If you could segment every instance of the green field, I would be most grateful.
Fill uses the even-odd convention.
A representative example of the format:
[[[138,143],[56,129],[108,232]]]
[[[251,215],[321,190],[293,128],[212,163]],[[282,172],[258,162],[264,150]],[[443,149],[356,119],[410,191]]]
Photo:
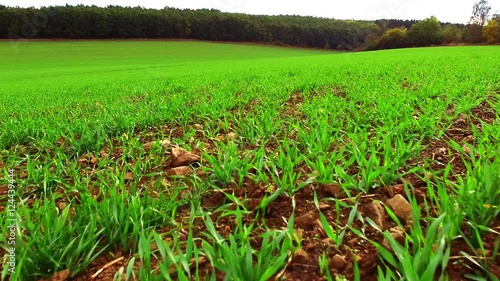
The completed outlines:
[[[212,280],[498,280],[500,273],[500,208],[500,46],[480,46],[423,48],[357,53],[343,53],[261,46],[175,41],[32,41],[14,45],[0,41],[0,167],[4,171],[0,189],[3,240],[0,255],[4,257],[1,280],[37,280],[57,274],[70,280]],[[15,269],[9,262],[15,245]]]

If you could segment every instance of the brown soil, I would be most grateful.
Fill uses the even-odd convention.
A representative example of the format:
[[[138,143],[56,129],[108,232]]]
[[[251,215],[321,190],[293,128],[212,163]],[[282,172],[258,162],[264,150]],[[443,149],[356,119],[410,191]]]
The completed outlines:
[[[342,268],[330,263],[330,273],[344,275],[350,280],[354,279],[353,258],[358,259],[361,280],[377,280],[377,266],[384,266],[379,259],[376,248],[347,229],[341,245],[337,248],[334,242],[328,239],[319,221],[319,211],[314,204],[314,191],[321,203],[321,211],[334,228],[337,218],[334,204],[328,199],[335,195],[344,202],[350,202],[342,192],[333,194],[330,189],[320,185],[308,185],[296,193],[294,197],[296,203],[295,216],[295,230],[302,235],[301,249],[306,253],[293,256],[282,275],[286,280],[324,280],[320,271],[318,259],[324,252],[331,259],[338,254],[344,257],[347,264]],[[478,119],[468,120],[460,116],[447,131],[444,139],[430,140],[417,161],[427,161],[433,170],[442,170],[447,163],[451,163],[455,177],[463,176],[466,170],[462,160],[463,155],[448,146],[445,139],[451,139],[461,144],[472,142],[470,125],[474,125],[480,130],[480,120],[490,123],[496,119],[496,115],[487,104],[483,103],[471,112]],[[250,224],[259,214],[270,229],[284,229],[287,225],[286,221],[293,214],[292,200],[289,196],[281,195],[263,211],[256,209],[267,192],[268,187],[247,179],[242,187],[230,186],[222,191],[232,194],[244,202],[246,197],[246,208],[253,212],[243,219]],[[452,246],[452,260],[446,270],[452,280],[463,280],[465,274],[477,271],[473,264],[461,256],[460,251],[472,254],[470,248],[463,240],[456,240]],[[358,202],[358,210],[365,216],[370,216],[372,212],[371,204],[375,200],[385,201],[397,194],[406,196],[402,184],[378,189],[374,194],[361,196]],[[205,195],[202,204],[206,209],[214,209],[229,202],[221,191],[212,191]],[[411,174],[403,180],[417,188],[412,192],[421,204],[427,195],[425,183],[419,178]],[[217,213],[212,215],[212,219],[217,222],[217,230],[225,237],[231,233],[235,218],[230,216],[219,219]],[[285,104],[284,110],[285,114],[295,111],[304,98],[302,93],[294,93]],[[369,226],[365,226],[365,236],[380,244],[384,238],[378,231]],[[490,253],[498,236],[487,234],[482,238]],[[490,272],[500,277],[500,256],[494,261],[490,261]],[[350,209],[341,208],[339,227],[346,225]],[[96,261],[88,272],[80,275],[85,276],[96,270],[111,259],[107,258],[100,262]],[[396,225],[389,217],[384,218],[384,229],[390,229]],[[208,262],[201,266],[202,271],[211,272],[212,268]],[[355,220],[352,226],[361,230],[362,225],[359,220]],[[110,275],[100,275],[97,280],[112,280],[105,278]],[[263,225],[255,231],[256,234],[263,231]],[[198,232],[205,231],[201,222]],[[217,276],[222,280],[224,274],[218,273]],[[109,271],[117,270],[110,267]],[[260,247],[258,243],[254,247]]]
[[[314,203],[314,192],[319,197],[321,212],[335,229],[337,222],[340,229],[345,229],[351,208],[341,208],[340,214],[336,213],[335,206],[331,198],[336,197],[344,203],[353,204],[340,189],[332,191],[335,187],[317,184],[305,186],[293,196],[296,204],[295,213],[292,206],[292,197],[282,194],[263,211],[257,208],[263,198],[273,192],[273,188],[256,182],[246,177],[243,186],[230,185],[222,191],[232,194],[246,203],[246,209],[252,212],[244,217],[244,223],[257,222],[255,234],[262,233],[266,226],[270,229],[282,229],[287,227],[287,221],[294,212],[296,233],[300,233],[302,240],[300,247],[304,253],[293,255],[281,277],[287,280],[324,280],[320,271],[318,259],[325,252],[330,260],[337,254],[345,258],[346,266],[329,263],[331,273],[345,276],[350,280],[354,280],[354,258],[359,266],[361,280],[377,280],[377,266],[385,267],[379,258],[376,248],[369,242],[359,237],[347,228],[342,242],[338,248],[327,236],[319,221],[319,211]],[[483,103],[472,111],[473,118],[459,117],[446,132],[445,138],[428,140],[427,146],[413,165],[427,162],[433,170],[442,170],[447,163],[451,163],[453,171],[451,178],[463,176],[466,170],[462,160],[464,155],[450,147],[446,141],[451,139],[462,145],[473,142],[471,126],[481,129],[479,120],[488,123],[494,122],[497,117],[493,109],[487,103]],[[118,252],[111,255],[106,251],[84,271],[71,280],[112,280],[115,273],[129,262],[128,255]],[[452,246],[452,258],[446,270],[450,276],[450,280],[463,280],[464,274],[479,270],[474,265],[461,256],[462,251],[474,256],[469,247],[463,240],[455,240]],[[362,215],[370,217],[373,212],[372,202],[377,201],[383,202],[397,194],[405,195],[403,185],[397,183],[391,186],[377,189],[373,194],[360,195],[357,202],[359,211]],[[141,142],[146,143],[157,139],[159,135],[181,138],[190,129],[195,127],[193,125],[185,128],[178,126],[172,127],[164,126],[155,130],[141,138]],[[208,210],[213,210],[229,202],[223,192],[213,190],[204,195],[201,206]],[[405,181],[415,187],[414,194],[420,204],[427,197],[426,186],[420,178],[411,174],[400,181]],[[218,230],[224,237],[233,232],[235,218],[230,216],[219,218],[217,213],[213,213],[212,219],[216,224]],[[294,93],[284,105],[284,113],[296,112],[297,108],[304,99],[302,93]],[[364,233],[367,238],[381,244],[383,236],[372,227],[365,225]],[[483,236],[484,247],[491,252],[499,237],[490,233]],[[500,277],[500,256],[489,262],[490,272]],[[386,215],[382,222],[386,230],[397,225]],[[197,220],[194,235],[199,235],[206,230],[202,222]],[[200,271],[211,272],[212,268],[208,262],[200,264]],[[189,215],[187,208],[177,216],[177,221],[183,221]],[[103,152],[117,158],[122,157],[119,150]],[[360,221],[355,219],[351,226],[359,230],[364,226]],[[500,231],[500,218],[490,228]],[[124,256],[124,258],[108,267],[106,265]],[[342,91],[335,90],[341,98],[346,98]],[[253,247],[259,248],[260,244],[256,238]],[[198,132],[195,137],[204,140],[204,136]],[[222,280],[224,276],[219,271],[217,280]],[[104,268],[94,279],[92,275]],[[88,170],[93,168],[90,157]],[[209,145],[214,140],[205,140]]]

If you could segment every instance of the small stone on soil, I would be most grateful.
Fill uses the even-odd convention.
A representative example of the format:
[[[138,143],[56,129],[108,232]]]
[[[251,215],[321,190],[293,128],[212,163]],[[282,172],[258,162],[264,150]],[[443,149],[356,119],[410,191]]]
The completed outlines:
[[[332,258],[331,262],[332,266],[337,270],[341,271],[346,267],[347,263],[344,257],[338,254],[337,254]]]
[[[127,172],[124,177],[125,180],[133,180],[134,178],[133,173],[131,172]]]
[[[167,176],[182,176],[190,174],[194,171],[193,170],[191,167],[187,166],[180,166],[182,167],[177,167],[168,169],[166,173],[167,173]]]
[[[187,151],[184,149],[180,147],[176,146],[177,147],[172,148],[172,153],[170,161],[170,167],[174,168],[176,167],[185,166],[200,161],[200,156],[197,155]]]
[[[309,257],[308,253],[301,248],[298,248],[294,253],[294,259],[297,261],[306,261],[310,258]]]
[[[316,213],[315,211],[311,211],[301,216],[295,218],[295,222],[296,224],[301,226],[304,228],[310,228],[316,221]]]
[[[104,151],[100,151],[99,156],[100,160],[102,160],[108,156],[108,154]]]
[[[67,204],[63,202],[59,202],[58,205],[59,210],[62,211],[67,207]]]
[[[437,152],[442,155],[445,155],[447,153],[447,149],[444,147],[440,148],[439,148]]]
[[[92,155],[90,161],[90,163],[94,164],[98,163],[98,159]]]
[[[468,146],[464,146],[462,147],[463,151],[467,154],[470,154],[471,151],[469,147]]]
[[[333,183],[335,184],[324,184],[320,185],[320,190],[323,195],[327,197],[333,197],[340,198],[342,195],[343,191],[340,185]]]
[[[391,229],[391,233],[390,234],[393,239],[400,244],[404,244],[405,238],[405,236],[402,230],[395,228],[397,229]],[[392,252],[393,250],[389,242],[385,237],[383,241],[381,244],[383,247]]]
[[[322,241],[326,246],[334,248],[335,246],[330,238],[324,238]]]
[[[358,238],[356,237],[351,239],[346,243],[352,247],[354,247],[358,242]]]
[[[162,147],[166,147],[170,145],[170,141],[167,139],[159,141],[153,141],[143,144],[143,149],[147,151],[151,149],[151,147],[155,145],[157,143]]]
[[[234,133],[233,132],[226,134],[226,139],[230,140],[238,138],[236,137],[238,136]]]
[[[331,208],[330,205],[329,205],[325,203],[319,205],[319,210],[323,211],[327,210]]]
[[[384,230],[384,222],[386,218],[386,213],[384,208],[381,203],[377,201],[373,201],[370,205],[371,212],[367,216],[374,221],[381,230]]]
[[[64,281],[68,279],[70,275],[70,272],[67,268],[66,270],[55,273],[49,280],[50,281]]]
[[[387,206],[391,209],[398,218],[408,221],[412,221],[412,207],[410,203],[401,195],[397,194],[386,202]]]

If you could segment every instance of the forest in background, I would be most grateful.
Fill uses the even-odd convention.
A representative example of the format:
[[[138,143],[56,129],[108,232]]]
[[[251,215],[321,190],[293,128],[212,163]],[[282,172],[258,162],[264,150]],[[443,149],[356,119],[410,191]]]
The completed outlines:
[[[188,39],[218,41],[245,42],[290,46],[344,50],[369,50],[465,43],[470,44],[500,42],[500,17],[494,14],[488,22],[489,6],[486,0],[482,0],[474,6],[474,11],[469,24],[443,23],[433,16],[421,21],[396,19],[369,21],[343,20],[305,16],[281,15],[277,16],[251,15],[236,13],[225,13],[218,10],[203,9],[199,10],[166,8],[160,10],[137,7],[126,7],[114,6],[102,7],[78,5],[55,6],[36,8],[25,8],[0,6],[0,38],[13,40],[24,39]]]

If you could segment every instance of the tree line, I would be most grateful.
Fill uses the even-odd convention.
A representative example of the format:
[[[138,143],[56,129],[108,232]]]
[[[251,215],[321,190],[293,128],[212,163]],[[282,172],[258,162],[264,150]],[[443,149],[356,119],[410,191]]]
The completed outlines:
[[[412,47],[436,45],[465,43],[472,44],[484,43],[493,44],[500,43],[500,14],[494,14],[488,21],[491,8],[487,0],[481,0],[473,6],[473,12],[468,24],[464,25],[448,23],[444,24],[438,21],[437,17],[430,17],[418,22],[413,22],[410,26],[404,25],[394,26],[380,30],[378,34],[373,34],[368,38],[366,48],[371,49],[382,49]]]
[[[102,7],[78,5],[55,6],[36,8],[7,7],[0,5],[0,38],[13,40],[22,39],[138,39],[142,38],[155,39],[195,39],[200,40],[246,42],[328,49],[345,50],[380,49],[420,46],[465,42],[475,43],[487,41],[494,43],[500,41],[496,34],[500,28],[500,19],[493,31],[485,32],[486,27],[474,28],[477,24],[462,25],[456,24],[442,24],[434,16],[423,21],[407,20],[388,20],[366,21],[342,20],[304,16],[291,16],[287,15],[273,16],[226,13],[216,10],[203,9],[199,10],[166,8],[160,10],[137,7],[126,7],[114,6]]]

